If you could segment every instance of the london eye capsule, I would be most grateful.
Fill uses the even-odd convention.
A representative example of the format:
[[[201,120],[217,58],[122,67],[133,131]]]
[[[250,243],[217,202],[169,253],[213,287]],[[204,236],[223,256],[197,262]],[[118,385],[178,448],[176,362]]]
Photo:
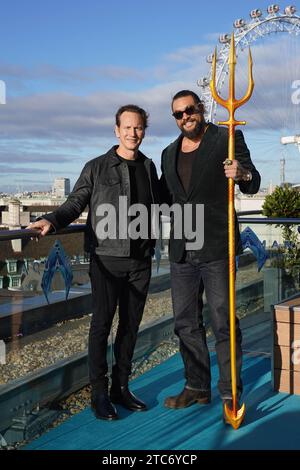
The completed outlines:
[[[284,11],[286,15],[294,15],[292,14],[296,13],[296,7],[294,6],[287,6]]]
[[[250,15],[251,18],[258,18],[262,16],[262,11],[258,9],[253,9],[255,10],[251,10]]]
[[[267,9],[267,12],[270,14],[274,14],[278,12],[280,8],[279,9],[279,5],[275,4],[271,4],[273,5],[269,5]]]
[[[230,35],[228,34],[223,34],[219,36],[219,42],[223,44],[231,42],[230,41]]]
[[[207,77],[204,77],[200,78],[197,82],[198,86],[204,88],[209,86],[209,79]]]
[[[240,28],[244,27],[246,23],[244,19],[238,19],[234,21],[233,26],[236,28]]]

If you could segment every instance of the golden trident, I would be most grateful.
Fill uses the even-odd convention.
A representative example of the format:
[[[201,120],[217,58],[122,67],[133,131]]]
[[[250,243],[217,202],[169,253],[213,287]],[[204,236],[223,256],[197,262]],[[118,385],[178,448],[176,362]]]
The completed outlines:
[[[228,178],[228,229],[229,267],[229,308],[230,330],[230,346],[231,368],[232,396],[232,409],[225,403],[224,408],[225,416],[234,429],[238,429],[242,422],[246,411],[244,402],[239,410],[237,407],[236,364],[236,342],[235,319],[235,226],[234,203],[234,178]],[[231,163],[235,158],[235,127],[238,125],[245,125],[246,121],[236,121],[234,116],[236,109],[240,107],[249,100],[253,92],[254,84],[252,73],[252,56],[249,48],[248,67],[248,72],[249,80],[247,92],[243,98],[239,100],[235,99],[235,77],[236,55],[235,48],[234,35],[232,32],[231,41],[231,47],[228,61],[229,67],[229,96],[227,100],[222,99],[218,94],[216,88],[216,64],[217,50],[215,49],[212,65],[212,78],[210,82],[210,87],[212,95],[215,101],[228,110],[229,114],[228,120],[224,122],[219,122],[218,124],[228,126],[229,131],[228,150],[228,159]]]

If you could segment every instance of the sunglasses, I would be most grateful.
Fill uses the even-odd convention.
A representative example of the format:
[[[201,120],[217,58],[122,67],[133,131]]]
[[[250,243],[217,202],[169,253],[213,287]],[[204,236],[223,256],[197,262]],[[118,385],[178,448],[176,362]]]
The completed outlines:
[[[175,111],[172,115],[176,120],[180,120],[182,119],[184,114],[190,116],[194,114],[198,114],[200,112],[198,108],[198,106],[196,106],[190,105],[192,106],[188,106],[184,111]]]

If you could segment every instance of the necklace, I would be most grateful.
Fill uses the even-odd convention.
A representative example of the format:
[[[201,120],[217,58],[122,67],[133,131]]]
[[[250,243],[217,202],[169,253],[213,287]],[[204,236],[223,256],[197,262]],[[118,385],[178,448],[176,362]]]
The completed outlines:
[[[199,141],[194,142],[194,141],[185,137],[184,138],[182,142],[182,151],[186,153],[191,152],[197,149],[199,146],[206,131],[208,127],[208,125],[206,125],[203,132],[200,137]]]
[[[182,145],[182,151],[186,153],[191,152],[195,150],[199,147],[201,140],[198,142],[196,142],[191,145],[192,144],[187,144],[183,142]]]

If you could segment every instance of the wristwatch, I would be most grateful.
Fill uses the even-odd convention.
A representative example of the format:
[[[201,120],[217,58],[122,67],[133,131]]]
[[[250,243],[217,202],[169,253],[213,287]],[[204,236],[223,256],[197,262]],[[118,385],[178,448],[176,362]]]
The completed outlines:
[[[250,182],[252,179],[252,174],[250,170],[249,170],[243,175],[242,180],[243,181]]]

